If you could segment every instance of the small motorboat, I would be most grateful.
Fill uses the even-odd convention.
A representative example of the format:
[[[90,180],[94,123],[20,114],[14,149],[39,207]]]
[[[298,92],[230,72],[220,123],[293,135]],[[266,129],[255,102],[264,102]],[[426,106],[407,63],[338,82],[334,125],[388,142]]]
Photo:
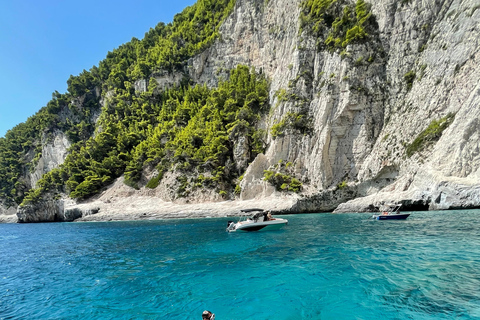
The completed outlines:
[[[228,221],[226,231],[231,232],[235,232],[240,231],[245,232],[258,231],[275,230],[279,229],[288,224],[288,220],[281,218],[273,218],[269,212],[262,209],[255,208],[253,209],[245,209],[241,210],[242,214],[238,222]]]
[[[372,218],[378,220],[402,220],[407,219],[410,214],[408,213],[399,213],[399,211],[402,205],[398,205],[388,205],[388,209],[384,210],[381,214],[377,215],[373,215]]]

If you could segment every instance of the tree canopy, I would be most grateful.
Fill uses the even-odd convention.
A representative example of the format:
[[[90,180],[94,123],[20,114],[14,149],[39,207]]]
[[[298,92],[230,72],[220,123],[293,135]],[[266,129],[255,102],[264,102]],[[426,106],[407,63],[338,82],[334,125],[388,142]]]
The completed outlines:
[[[137,94],[132,90],[118,90],[106,106],[99,120],[100,129],[82,145],[72,149],[65,161],[59,168],[48,173],[39,181],[37,190],[30,191],[26,197],[24,203],[35,201],[46,192],[66,192],[73,198],[85,198],[97,193],[100,189],[124,173],[127,184],[136,187],[144,168],[148,166],[157,169],[160,175],[169,170],[188,172],[192,185],[184,184],[183,189],[178,192],[180,196],[201,181],[201,186],[208,186],[214,183],[218,187],[218,191],[233,192],[236,180],[245,168],[238,168],[233,157],[233,150],[238,136],[242,135],[248,142],[249,162],[263,149],[262,137],[256,125],[262,114],[268,111],[268,84],[265,78],[244,66],[239,66],[231,72],[228,80],[220,83],[217,89],[199,85],[174,88],[155,95],[155,85],[150,85],[150,91]]]
[[[62,94],[55,92],[48,104],[25,122],[8,131],[5,138],[0,138],[0,197],[9,205],[19,204],[23,201],[27,191],[32,187],[26,177],[29,169],[32,170],[41,156],[42,146],[58,130],[64,131],[73,144],[64,167],[54,171],[38,183],[38,190],[29,192],[29,199],[41,189],[46,190],[64,180],[73,197],[82,197],[93,193],[101,186],[120,174],[131,160],[133,148],[142,140],[149,136],[158,122],[157,118],[168,96],[182,95],[186,87],[159,96],[152,94],[153,89],[141,96],[134,94],[133,83],[139,79],[149,79],[151,75],[160,72],[177,70],[182,71],[189,58],[207,48],[217,38],[220,25],[232,10],[236,0],[198,0],[196,3],[175,16],[173,22],[168,24],[161,23],[147,32],[142,40],[134,38],[129,42],[120,46],[107,54],[106,58],[90,69],[67,79],[68,88],[66,93]],[[93,138],[96,116],[101,112],[101,128]],[[107,93],[113,96],[102,110],[99,102],[107,97]],[[80,160],[72,161],[76,157]]]

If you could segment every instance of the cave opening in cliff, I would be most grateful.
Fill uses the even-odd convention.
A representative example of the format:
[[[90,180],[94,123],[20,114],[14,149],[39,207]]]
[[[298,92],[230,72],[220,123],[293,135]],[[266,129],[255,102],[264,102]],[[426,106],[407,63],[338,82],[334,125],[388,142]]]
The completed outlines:
[[[420,202],[406,203],[402,205],[400,212],[401,211],[428,211],[429,209],[429,205],[430,201],[422,201]]]

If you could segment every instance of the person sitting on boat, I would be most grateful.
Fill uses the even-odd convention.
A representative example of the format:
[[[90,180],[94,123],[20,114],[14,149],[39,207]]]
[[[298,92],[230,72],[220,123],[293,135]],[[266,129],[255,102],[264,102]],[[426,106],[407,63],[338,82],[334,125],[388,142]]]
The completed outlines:
[[[211,312],[207,310],[205,310],[204,312],[203,310],[202,316],[202,320],[214,320],[216,315]]]
[[[389,212],[386,211],[382,212],[382,215],[388,215],[388,213]]]
[[[272,220],[276,220],[272,217],[271,212],[272,211],[268,211],[267,214],[267,219],[268,221]]]
[[[263,221],[267,221],[274,220],[274,219],[271,214],[271,211],[264,211],[263,213],[263,217],[264,217]]]

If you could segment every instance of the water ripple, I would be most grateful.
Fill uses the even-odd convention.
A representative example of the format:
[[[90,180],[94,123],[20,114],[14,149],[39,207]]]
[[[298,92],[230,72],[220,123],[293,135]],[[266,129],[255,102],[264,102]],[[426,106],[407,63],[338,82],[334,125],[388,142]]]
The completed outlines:
[[[3,272],[0,278],[0,319],[155,319],[159,318],[188,319],[197,318],[204,309],[212,309],[219,319],[425,319],[479,319],[480,313],[480,229],[476,227],[480,221],[480,210],[440,212],[415,212],[405,221],[376,221],[363,214],[340,215],[324,214],[288,216],[289,226],[277,232],[230,234],[224,232],[227,219],[180,220],[100,223],[73,223],[18,225],[0,225],[0,252]]]

